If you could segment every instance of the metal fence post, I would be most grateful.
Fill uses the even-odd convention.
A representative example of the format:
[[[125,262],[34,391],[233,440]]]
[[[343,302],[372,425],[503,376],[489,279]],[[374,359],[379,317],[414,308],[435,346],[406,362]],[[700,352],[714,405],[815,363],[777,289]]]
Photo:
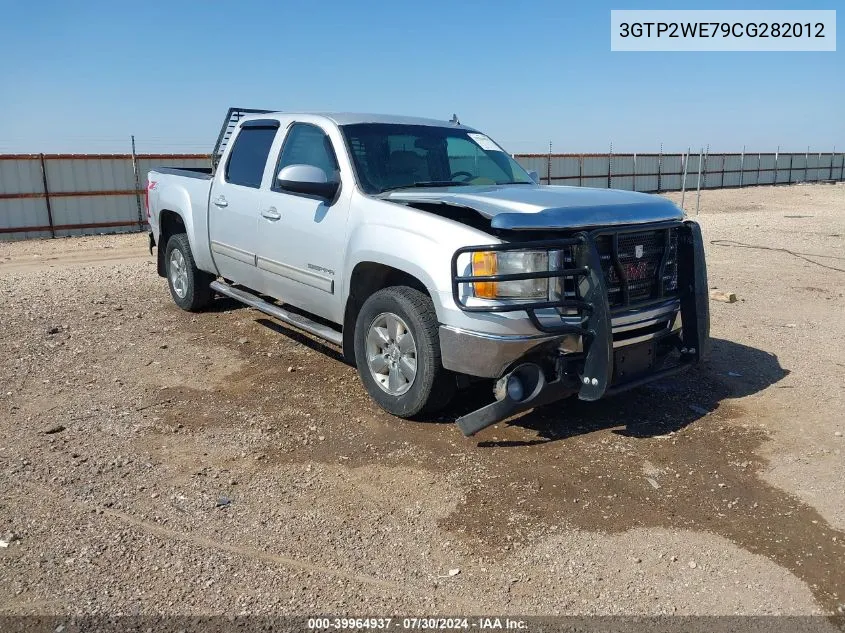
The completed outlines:
[[[43,187],[50,230],[51,237],[56,238],[52,212],[51,201],[49,191],[45,159],[44,154],[40,152],[39,156]]]
[[[808,167],[809,149],[809,145],[805,154],[805,165],[803,182],[807,182],[808,180]]]
[[[757,180],[757,186],[761,185],[760,184],[761,170],[762,157],[762,153],[758,152],[758,159]]]
[[[608,165],[607,184],[607,188],[612,188],[612,160],[613,156],[612,141],[610,144],[610,151],[608,157]]]
[[[685,188],[688,164],[689,154],[691,148],[688,148],[686,155],[682,156],[683,170],[682,180],[681,195],[682,193],[681,202],[681,207],[684,211]]]
[[[140,192],[140,185],[136,154],[135,138],[133,134],[131,137],[131,156],[135,186],[135,194],[138,216],[139,231],[143,231],[144,219],[139,190]]]
[[[845,153],[843,153],[842,159],[842,164],[840,168],[840,181],[845,180]]]
[[[774,173],[773,182],[772,184],[775,185],[777,184],[778,171],[779,157],[779,152],[780,146],[778,145],[776,150],[775,157]]]
[[[583,174],[583,154],[579,154],[579,164],[578,185],[579,187],[582,186]]]
[[[833,180],[832,171],[833,173],[833,164],[835,153],[835,145],[831,154],[829,169],[829,175],[828,180]]]
[[[658,171],[657,178],[658,176],[657,187],[657,192],[660,193],[662,189],[662,173],[663,151],[663,144],[661,141],[660,146],[660,151],[658,159]]]
[[[635,152],[633,155],[633,178],[632,189],[633,191],[637,191],[636,187],[636,183],[637,161],[637,156]]]
[[[790,153],[789,165],[788,172],[788,184],[792,184],[792,180],[793,162],[794,154]]]
[[[700,149],[698,165],[697,191],[696,210],[696,215],[699,215],[700,209],[700,198],[701,184],[702,162],[702,150]],[[709,150],[709,144],[708,147]],[[705,172],[706,175],[706,169]]]
[[[740,166],[739,188],[743,188],[744,172],[744,159],[746,146],[744,145],[742,150]]]

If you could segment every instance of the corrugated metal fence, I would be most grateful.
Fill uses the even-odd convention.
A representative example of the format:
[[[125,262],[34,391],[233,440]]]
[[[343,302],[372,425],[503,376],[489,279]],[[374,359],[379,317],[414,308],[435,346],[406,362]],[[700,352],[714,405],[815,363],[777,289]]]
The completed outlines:
[[[700,181],[701,188],[723,188],[845,179],[845,155],[840,153],[777,153],[663,154],[532,154],[515,155],[516,159],[527,169],[537,171],[543,184],[583,186],[632,190],[644,192],[660,192],[697,189]]]
[[[153,166],[186,167],[208,167],[210,163],[207,155],[148,154],[144,155],[98,154],[67,155],[63,154],[36,154],[32,155],[0,155],[0,240],[39,238],[141,230],[146,222],[143,201],[147,173]]]
[[[0,155],[0,240],[7,240],[143,230],[145,223],[143,199],[147,171],[154,166],[185,167],[209,167],[209,156],[200,154],[86,155],[35,154],[31,155]],[[779,153],[665,154],[522,154],[514,157],[527,169],[536,171],[544,184],[599,187],[658,192],[697,189],[700,180],[702,189],[845,179],[845,154]]]

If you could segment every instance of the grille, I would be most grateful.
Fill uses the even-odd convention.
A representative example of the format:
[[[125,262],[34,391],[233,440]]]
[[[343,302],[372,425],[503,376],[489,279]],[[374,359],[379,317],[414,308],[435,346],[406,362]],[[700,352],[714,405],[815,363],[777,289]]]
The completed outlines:
[[[632,233],[621,233],[617,235],[602,235],[597,238],[597,245],[608,293],[609,304],[611,308],[624,306],[643,301],[664,296],[671,296],[677,293],[677,258],[678,228]],[[662,290],[660,282],[661,263],[665,255],[666,260],[663,269]]]

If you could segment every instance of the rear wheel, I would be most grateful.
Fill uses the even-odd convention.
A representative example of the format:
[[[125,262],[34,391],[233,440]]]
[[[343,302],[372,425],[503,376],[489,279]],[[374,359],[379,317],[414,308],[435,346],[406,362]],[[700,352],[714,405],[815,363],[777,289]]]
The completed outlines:
[[[384,288],[370,296],[361,308],[355,326],[355,355],[359,374],[369,394],[381,408],[394,415],[405,418],[412,417],[424,411],[432,412],[448,404],[455,392],[456,384],[454,376],[441,366],[437,319],[431,299],[420,291],[404,286]]]
[[[173,300],[181,309],[189,311],[199,311],[208,306],[211,301],[213,294],[210,284],[214,276],[198,269],[194,261],[187,235],[183,232],[171,236],[167,243],[165,254],[165,263],[168,283]]]

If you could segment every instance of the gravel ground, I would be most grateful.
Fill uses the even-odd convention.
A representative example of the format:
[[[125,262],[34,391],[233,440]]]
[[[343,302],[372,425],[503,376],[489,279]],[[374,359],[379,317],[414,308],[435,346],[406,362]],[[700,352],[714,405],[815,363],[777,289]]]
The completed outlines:
[[[712,287],[737,293],[738,303],[711,302],[714,343],[712,359],[691,373],[592,405],[574,401],[543,408],[465,440],[450,422],[459,411],[481,403],[487,392],[470,392],[439,420],[407,423],[377,410],[337,351],[222,298],[210,312],[192,316],[175,307],[140,234],[0,244],[0,491],[0,614],[274,614],[355,613],[654,614],[829,614],[845,608],[845,496],[843,376],[845,331],[845,186],[811,185],[702,192],[702,216]]]

